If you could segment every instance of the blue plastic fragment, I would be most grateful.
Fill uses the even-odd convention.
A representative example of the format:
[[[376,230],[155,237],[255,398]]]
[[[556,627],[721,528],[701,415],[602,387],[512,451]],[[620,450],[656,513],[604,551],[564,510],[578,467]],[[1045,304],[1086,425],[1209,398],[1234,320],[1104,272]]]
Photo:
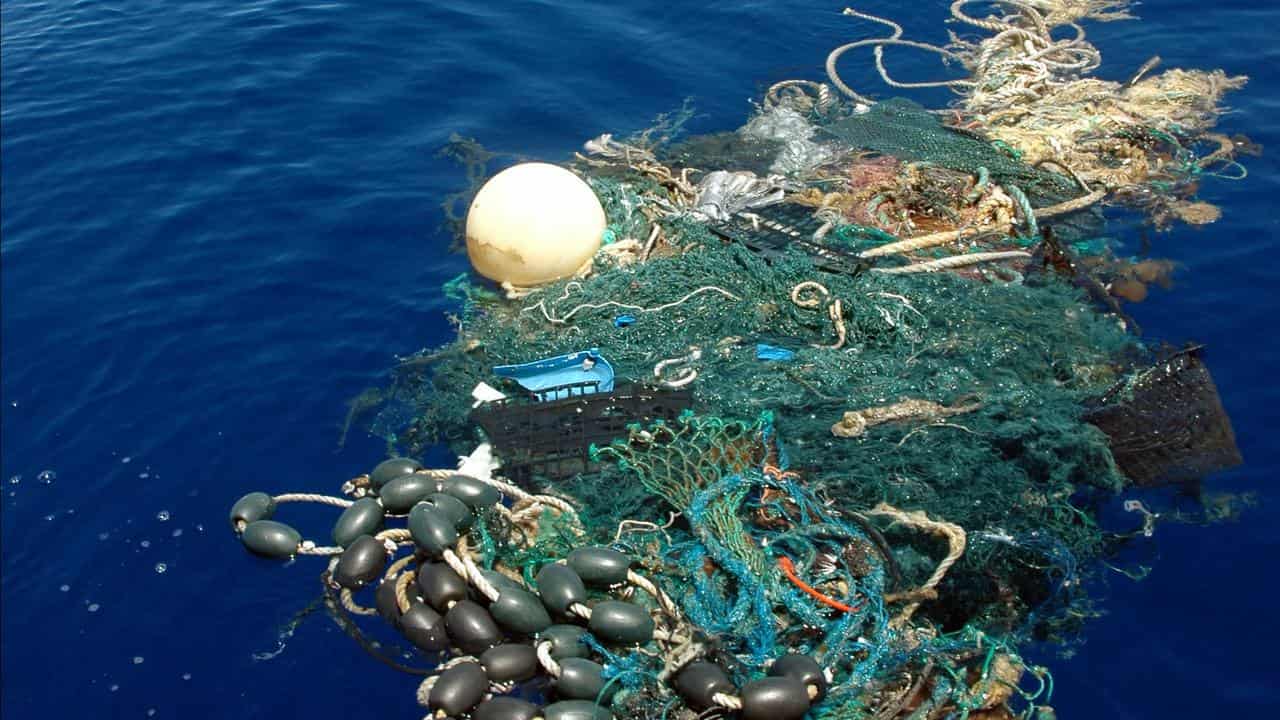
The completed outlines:
[[[575,352],[522,364],[497,366],[492,369],[496,375],[512,379],[529,391],[540,394],[550,388],[584,382],[597,382],[595,389],[575,390],[573,394],[589,394],[595,392],[611,392],[614,387],[614,369],[596,348],[586,350]],[[542,394],[542,400],[555,400],[569,397],[570,391],[566,389]]]
[[[795,356],[795,352],[784,348],[758,343],[756,350],[756,356],[758,360],[780,361],[784,362],[792,360]]]
[[[629,315],[620,315],[615,318],[614,321],[615,326],[621,328],[628,327],[636,322],[636,317]]]

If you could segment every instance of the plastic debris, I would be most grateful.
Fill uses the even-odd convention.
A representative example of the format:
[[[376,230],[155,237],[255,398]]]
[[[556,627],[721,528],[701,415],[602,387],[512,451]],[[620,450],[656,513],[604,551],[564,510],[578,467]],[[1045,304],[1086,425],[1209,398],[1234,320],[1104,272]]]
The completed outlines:
[[[777,361],[786,362],[795,359],[795,352],[785,348],[777,347],[762,343],[756,345],[756,357],[760,360]]]
[[[515,380],[521,386],[545,400],[561,399],[569,396],[568,386],[581,386],[584,393],[613,391],[614,369],[595,347],[588,350],[575,352],[521,364],[496,366],[492,370],[494,374]]]

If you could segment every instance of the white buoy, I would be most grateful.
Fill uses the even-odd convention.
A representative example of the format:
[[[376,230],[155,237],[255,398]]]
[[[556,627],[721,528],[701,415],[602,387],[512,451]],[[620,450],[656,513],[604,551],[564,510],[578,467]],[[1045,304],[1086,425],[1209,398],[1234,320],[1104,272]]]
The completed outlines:
[[[469,259],[478,273],[497,282],[526,287],[543,284],[572,275],[600,248],[607,221],[601,204],[587,183],[565,168],[545,163],[522,163],[500,172],[484,184],[471,203],[466,221],[466,242]]]

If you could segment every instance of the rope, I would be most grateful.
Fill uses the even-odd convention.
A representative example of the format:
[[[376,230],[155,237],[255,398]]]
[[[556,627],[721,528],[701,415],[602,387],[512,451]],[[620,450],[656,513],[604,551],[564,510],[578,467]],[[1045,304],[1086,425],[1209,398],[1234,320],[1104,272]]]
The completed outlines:
[[[967,232],[972,232],[972,228],[930,234],[886,244],[860,252],[859,257],[868,258],[907,253],[951,243],[957,241]],[[1033,214],[1038,221],[1082,210],[1102,200],[1107,194],[1106,190],[1100,189],[1083,196],[1035,210]],[[990,231],[997,232],[1007,231],[1011,225],[991,227]]]
[[[771,109],[781,104],[783,91],[790,90],[794,92],[787,93],[787,98],[801,109],[807,109],[806,105],[811,106],[820,113],[826,113],[834,101],[830,87],[826,84],[808,80],[785,80],[776,83],[769,88],[764,96],[764,107]],[[803,90],[812,90],[816,97],[811,99]]]
[[[823,300],[830,296],[830,291],[823,285],[815,281],[804,281],[794,286],[790,293],[790,300],[799,307],[813,309],[820,307]],[[842,304],[840,298],[835,298],[827,307],[828,315],[832,322],[837,335],[837,341],[830,345],[812,344],[816,348],[836,350],[844,346],[847,340],[847,329],[844,322]],[[801,294],[806,291],[813,291],[817,295],[802,299]]]
[[[909,274],[935,272],[989,262],[1012,259],[1029,259],[1031,254],[1024,251],[1002,251],[998,252],[985,252],[960,255],[893,268],[873,268],[875,272],[886,274]]]
[[[561,668],[559,664],[551,655],[552,643],[549,641],[544,641],[537,644],[535,647],[536,654],[540,664],[553,678],[559,678],[561,673]]]
[[[318,494],[298,493],[287,493],[278,495],[273,498],[276,503],[304,502],[310,502],[324,504],[342,508],[347,508],[354,504],[354,501],[342,498]]]
[[[679,299],[650,308],[611,300],[600,303],[583,303],[576,306],[567,313],[557,317],[547,310],[545,298],[534,305],[523,308],[521,313],[537,310],[541,311],[545,319],[554,324],[566,324],[575,314],[584,309],[601,309],[607,307],[615,307],[643,313],[659,312],[666,309],[680,305],[695,296],[705,292],[716,292],[729,299],[737,301],[742,300],[738,296],[722,288],[715,286],[703,286],[688,293]],[[571,288],[582,289],[582,283],[574,281],[566,284],[563,295],[553,302],[561,302],[569,298]]]
[[[301,555],[322,556],[334,556],[341,555],[345,549],[339,546],[316,546],[314,542],[309,540],[301,542],[296,552]]]
[[[931,576],[918,590],[922,592],[928,591],[936,593],[936,588],[948,571],[964,553],[966,545],[966,533],[961,526],[948,522],[932,520],[922,511],[906,512],[882,502],[866,514],[888,517],[895,522],[936,535],[944,537],[948,543],[948,553],[935,569]],[[921,603],[919,599],[914,599],[894,618],[893,623],[901,627],[909,620]]]
[[[416,579],[416,571],[410,571],[402,574],[397,577],[395,581],[394,591],[397,604],[402,615],[411,609],[411,602],[408,595],[408,586]]]
[[[344,608],[349,612],[356,615],[370,616],[378,614],[376,610],[359,605],[354,599],[352,591],[347,588],[342,588],[339,593],[340,600]]]
[[[785,556],[779,556],[777,562],[778,566],[785,576],[801,590],[823,604],[846,613],[855,613],[861,606],[853,607],[840,602],[820,592],[805,582],[796,574],[794,565],[790,558]]]
[[[676,389],[689,384],[697,378],[698,370],[688,367],[681,367],[676,378],[668,380],[662,379],[662,374],[664,369],[671,366],[695,362],[701,359],[702,355],[701,349],[694,347],[688,354],[679,357],[664,359],[654,365],[653,374],[665,387]]]
[[[883,47],[889,45],[910,47],[936,53],[947,59],[961,61],[961,57],[944,48],[926,43],[900,39],[904,32],[901,26],[891,20],[845,8],[842,14],[887,26],[893,31],[889,37],[864,39],[839,46],[830,52],[826,61],[826,69],[829,80],[837,89],[856,102],[867,106],[875,103],[856,92],[841,79],[837,69],[838,60],[844,53],[857,48],[871,46],[875,48],[877,68],[883,81],[890,86],[906,88],[943,87],[966,87],[974,85],[974,81],[961,79],[919,83],[899,83],[889,76],[882,63]]]
[[[443,559],[457,574],[474,587],[486,598],[491,602],[496,601],[499,596],[499,590],[480,573],[480,569],[468,555],[460,555],[451,549],[446,549],[443,554]]]

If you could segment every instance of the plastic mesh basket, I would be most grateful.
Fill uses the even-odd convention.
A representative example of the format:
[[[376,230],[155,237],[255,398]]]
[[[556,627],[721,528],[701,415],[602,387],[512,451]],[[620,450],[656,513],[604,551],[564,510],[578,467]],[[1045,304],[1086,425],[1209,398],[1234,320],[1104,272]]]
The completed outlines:
[[[1154,487],[1198,480],[1212,473],[1241,464],[1243,459],[1237,446],[1231,422],[1223,407],[1215,384],[1197,346],[1175,354],[1110,390],[1086,418],[1110,438],[1111,450],[1117,464],[1127,477],[1138,487]]]

